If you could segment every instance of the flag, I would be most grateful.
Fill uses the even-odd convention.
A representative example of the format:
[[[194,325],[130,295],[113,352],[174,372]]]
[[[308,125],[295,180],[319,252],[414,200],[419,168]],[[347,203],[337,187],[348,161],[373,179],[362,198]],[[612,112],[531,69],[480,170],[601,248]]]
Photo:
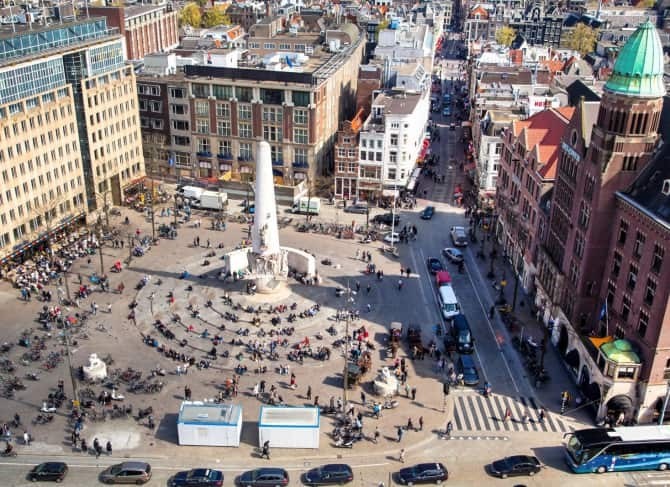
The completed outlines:
[[[173,167],[175,162],[174,155],[175,154],[171,153],[168,159],[168,163],[170,167]]]
[[[602,308],[600,313],[599,320],[605,320],[607,316],[607,300],[605,300]]]

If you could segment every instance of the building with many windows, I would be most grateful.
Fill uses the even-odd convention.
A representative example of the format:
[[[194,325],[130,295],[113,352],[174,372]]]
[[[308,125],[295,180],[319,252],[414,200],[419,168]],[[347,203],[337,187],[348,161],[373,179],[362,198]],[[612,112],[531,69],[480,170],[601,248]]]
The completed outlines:
[[[339,124],[354,113],[357,74],[364,50],[364,39],[357,27],[351,24],[332,26],[327,32],[325,45],[317,43],[318,34],[292,35],[278,24],[263,23],[265,31],[250,39],[247,55],[222,62],[229,50],[215,49],[208,51],[206,63],[191,62],[179,73],[161,76],[148,73],[138,75],[140,114],[142,121],[146,156],[153,159],[147,162],[154,172],[162,176],[183,177],[210,180],[250,181],[254,179],[256,141],[263,139],[271,144],[273,169],[276,183],[292,186],[304,181],[312,183],[319,177],[332,172],[332,150]],[[271,39],[252,46],[253,39]]]
[[[124,189],[144,173],[133,68],[126,65],[122,39],[118,32],[108,27],[104,18],[92,18],[72,22],[28,29],[3,29],[0,34],[0,257],[3,261],[26,254],[35,246],[49,240],[55,232],[74,221],[84,218],[87,212],[111,203],[121,204]]]
[[[107,20],[108,26],[118,29],[125,39],[126,57],[130,60],[140,60],[150,53],[166,51],[177,47],[179,41],[178,22],[178,11],[174,10],[171,3],[158,5],[145,4],[119,7],[120,6],[88,6],[89,15],[104,16]]]
[[[623,414],[630,420],[648,418],[649,407],[659,393],[665,393],[664,369],[669,362],[667,329],[668,321],[668,279],[662,277],[663,261],[667,245],[667,196],[664,192],[663,171],[658,168],[667,161],[650,163],[658,148],[658,130],[665,96],[663,50],[659,36],[653,24],[645,21],[629,39],[619,53],[597,110],[588,110],[583,102],[577,108],[561,140],[547,236],[538,254],[535,302],[543,319],[551,324],[552,338],[573,373],[588,404],[593,407],[599,420],[612,413]]]

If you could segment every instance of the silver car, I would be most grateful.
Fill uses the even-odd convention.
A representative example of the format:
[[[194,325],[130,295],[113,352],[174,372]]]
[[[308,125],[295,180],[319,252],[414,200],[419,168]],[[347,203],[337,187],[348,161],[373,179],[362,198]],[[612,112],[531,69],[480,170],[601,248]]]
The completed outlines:
[[[454,246],[459,247],[464,247],[468,245],[468,239],[465,228],[461,226],[452,226],[450,232],[451,238]]]
[[[143,484],[149,481],[152,475],[151,467],[147,462],[133,461],[129,461],[113,465],[104,470],[100,475],[100,481],[107,484]]]

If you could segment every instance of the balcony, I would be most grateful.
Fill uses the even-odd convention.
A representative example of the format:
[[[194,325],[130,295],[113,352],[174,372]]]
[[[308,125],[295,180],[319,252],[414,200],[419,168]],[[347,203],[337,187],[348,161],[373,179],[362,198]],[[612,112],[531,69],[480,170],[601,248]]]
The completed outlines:
[[[232,154],[233,153],[219,153],[218,155],[217,153],[217,158],[221,160],[233,160],[234,158]]]
[[[273,158],[272,163],[272,165],[275,166],[282,166],[284,165],[284,161],[282,159],[278,159],[274,160]]]
[[[292,163],[292,167],[295,168],[302,169],[306,169],[310,166],[309,165],[307,162],[299,162],[295,161]]]
[[[199,151],[195,154],[199,157],[211,158],[212,157],[212,153],[209,151]]]

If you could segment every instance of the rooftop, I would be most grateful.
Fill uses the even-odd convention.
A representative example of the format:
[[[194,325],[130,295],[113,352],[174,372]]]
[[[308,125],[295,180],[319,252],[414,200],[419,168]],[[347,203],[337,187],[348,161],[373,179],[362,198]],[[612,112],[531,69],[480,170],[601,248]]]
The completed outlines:
[[[309,428],[318,428],[320,424],[319,407],[283,407],[262,406],[259,418],[259,427],[276,427],[285,426]]]
[[[178,423],[217,425],[237,425],[240,419],[242,413],[242,409],[239,405],[223,404],[217,404],[197,402],[190,402],[184,401],[181,405],[178,419]]]
[[[383,107],[383,111],[384,115],[405,115],[413,113],[422,95],[421,93],[412,93],[402,92],[404,93],[384,94],[379,94],[372,104],[372,110],[374,111],[375,107]]]

